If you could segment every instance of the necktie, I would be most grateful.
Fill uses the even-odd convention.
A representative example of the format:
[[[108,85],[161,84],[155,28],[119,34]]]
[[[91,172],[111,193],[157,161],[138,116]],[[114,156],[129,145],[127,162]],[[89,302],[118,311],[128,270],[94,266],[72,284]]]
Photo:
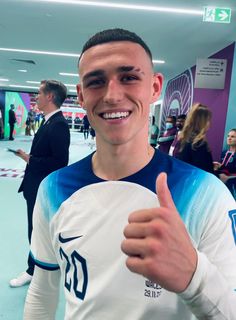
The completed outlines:
[[[41,122],[40,127],[42,127],[43,126],[45,122],[45,118],[43,116],[43,120]]]

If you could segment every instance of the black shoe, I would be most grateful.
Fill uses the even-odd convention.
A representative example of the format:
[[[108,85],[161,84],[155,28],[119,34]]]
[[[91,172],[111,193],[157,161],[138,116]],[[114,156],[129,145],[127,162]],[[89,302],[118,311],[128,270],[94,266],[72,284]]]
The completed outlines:
[[[14,138],[9,138],[9,140],[14,140]]]

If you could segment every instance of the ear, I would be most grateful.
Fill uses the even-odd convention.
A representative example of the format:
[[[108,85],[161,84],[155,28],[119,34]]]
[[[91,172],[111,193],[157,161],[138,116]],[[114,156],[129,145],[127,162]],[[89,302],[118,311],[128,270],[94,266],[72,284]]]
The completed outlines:
[[[155,73],[153,76],[152,92],[151,103],[153,103],[158,100],[159,96],[160,97],[163,85],[164,76],[160,73]]]
[[[81,107],[85,109],[86,109],[84,103],[82,91],[81,86],[81,84],[77,84],[76,88],[77,90],[78,101]]]
[[[46,94],[48,101],[52,102],[54,98],[54,94],[51,92],[49,92]]]

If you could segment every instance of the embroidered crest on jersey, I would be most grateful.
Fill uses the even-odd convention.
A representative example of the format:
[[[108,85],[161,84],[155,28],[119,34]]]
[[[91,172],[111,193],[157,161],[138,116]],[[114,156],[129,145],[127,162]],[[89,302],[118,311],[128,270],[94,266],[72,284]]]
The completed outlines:
[[[231,218],[232,224],[232,229],[235,242],[236,245],[236,210],[232,210],[230,211],[229,212],[229,217]]]

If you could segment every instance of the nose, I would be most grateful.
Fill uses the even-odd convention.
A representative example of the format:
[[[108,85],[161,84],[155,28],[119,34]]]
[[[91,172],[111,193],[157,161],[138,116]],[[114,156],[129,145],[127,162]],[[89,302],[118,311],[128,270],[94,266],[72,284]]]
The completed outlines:
[[[104,102],[108,104],[116,104],[122,101],[124,94],[122,86],[116,79],[112,79],[107,83],[106,90],[104,96]]]

